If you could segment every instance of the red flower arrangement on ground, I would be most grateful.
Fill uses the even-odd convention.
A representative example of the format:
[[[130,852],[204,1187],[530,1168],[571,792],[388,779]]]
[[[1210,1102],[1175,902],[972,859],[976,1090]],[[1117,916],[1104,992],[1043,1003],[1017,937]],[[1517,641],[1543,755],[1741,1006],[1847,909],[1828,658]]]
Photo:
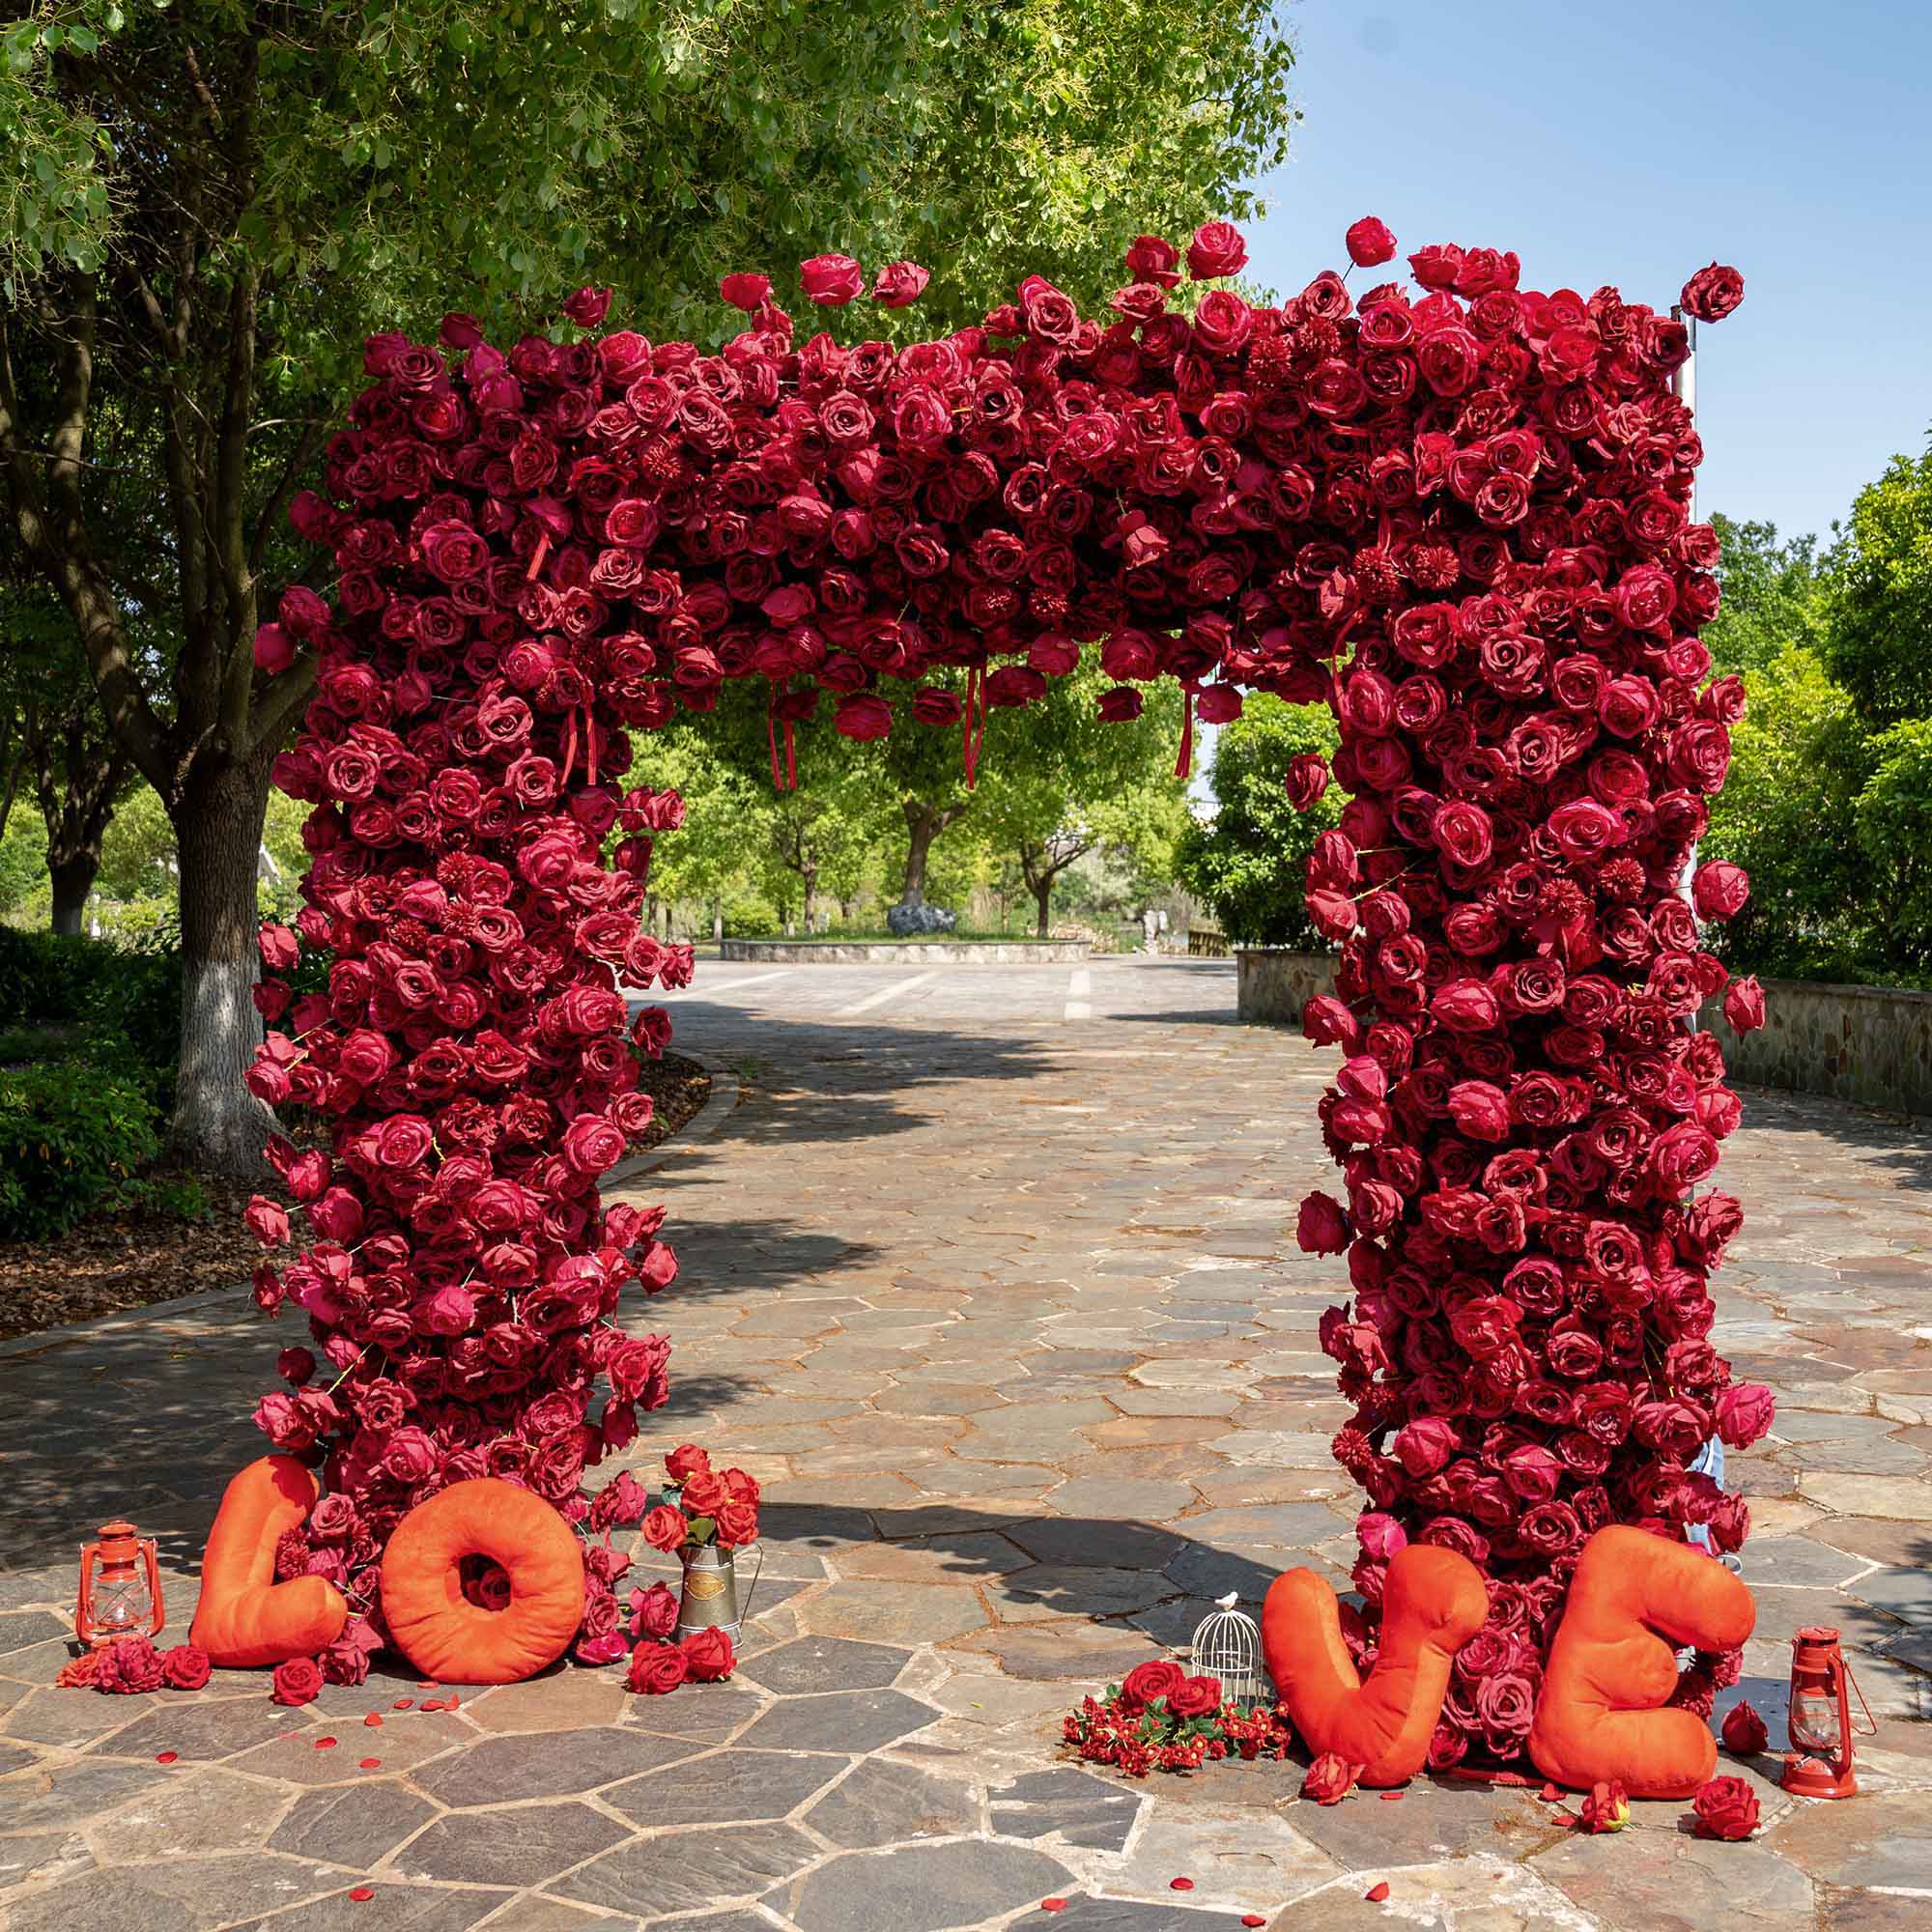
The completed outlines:
[[[972,753],[989,709],[1030,702],[1097,640],[1110,719],[1138,713],[1141,682],[1169,674],[1208,718],[1237,716],[1244,687],[1334,708],[1348,809],[1310,864],[1310,911],[1343,951],[1336,996],[1312,1002],[1306,1030],[1346,1056],[1321,1115],[1345,1190],[1303,1203],[1302,1245],[1346,1257],[1354,1297],[1321,1327],[1355,1412],[1335,1454],[1367,1491],[1354,1648],[1372,1655],[1383,1565],[1411,1535],[1465,1552],[1491,1577],[1492,1621],[1459,1657],[1434,1761],[1520,1756],[1548,1634],[1582,1538],[1611,1520],[1741,1542],[1745,1508],[1687,1466],[1705,1439],[1753,1440],[1771,1410],[1711,1350],[1707,1279],[1739,1223],[1728,1195],[1692,1197],[1739,1117],[1715,1039],[1687,1023],[1726,978],[1697,930],[1744,903],[1738,868],[1709,866],[1678,895],[1743,701],[1695,637],[1718,607],[1716,535],[1688,517],[1699,440],[1670,381],[1689,350],[1685,326],[1611,290],[1526,292],[1513,253],[1437,244],[1407,258],[1420,292],[1323,273],[1277,308],[1212,288],[1183,316],[1169,290],[1243,268],[1241,236],[1210,221],[1185,249],[1142,236],[1104,318],[1033,275],[979,327],[904,347],[798,340],[761,274],[724,280],[748,326],[715,354],[625,331],[493,348],[468,317],[446,318],[440,347],[371,337],[368,388],[293,521],[336,560],[335,601],[293,588],[258,648],[265,672],[315,656],[317,694],[277,781],[312,805],[301,919],[266,934],[260,1093],[328,1120],[328,1152],[272,1151],[307,1226],[301,1251],[257,1276],[261,1303],[300,1302],[323,1357],[295,1349],[257,1417],[274,1444],[323,1463],[330,1492],[280,1564],[340,1580],[359,1613],[323,1668],[349,1670],[382,1635],[373,1564],[404,1509],[463,1474],[524,1482],[594,1530],[582,1478],[664,1395],[667,1345],[615,1325],[619,1296],[675,1274],[655,1212],[599,1208],[596,1184],[647,1116],[633,1055],[662,1051],[668,1022],[649,1009],[627,1031],[624,988],[685,982],[691,959],[637,930],[652,836],[681,821],[675,795],[628,782],[635,732],[713,705],[725,679],[768,679],[773,743],[828,696],[845,736],[957,723]],[[801,270],[808,301],[839,308],[867,288],[862,264],[831,254]],[[584,1642],[609,1648],[622,1562],[595,1549]],[[1683,292],[1690,315],[1728,314],[1743,282],[1714,264]],[[283,978],[303,947],[328,957],[327,991],[297,996]],[[1367,216],[1349,237],[1357,266],[1391,260],[1395,238]],[[895,263],[877,276],[877,303],[915,299],[922,272]],[[1724,997],[1734,1026],[1763,1018],[1748,980]],[[1330,774],[1298,759],[1291,795],[1316,797]],[[271,1246],[295,1232],[266,1202],[252,1219]],[[609,300],[584,291],[567,313],[599,327]]]
[[[1177,1662],[1162,1659],[1138,1665],[1121,1684],[1108,1686],[1103,1698],[1085,1697],[1079,1709],[1063,1719],[1063,1737],[1081,1760],[1110,1766],[1131,1776],[1198,1769],[1203,1763],[1236,1757],[1245,1761],[1284,1758],[1295,1741],[1284,1709],[1260,1703],[1246,1709],[1225,1696],[1220,1682],[1211,1676],[1187,1674]]]

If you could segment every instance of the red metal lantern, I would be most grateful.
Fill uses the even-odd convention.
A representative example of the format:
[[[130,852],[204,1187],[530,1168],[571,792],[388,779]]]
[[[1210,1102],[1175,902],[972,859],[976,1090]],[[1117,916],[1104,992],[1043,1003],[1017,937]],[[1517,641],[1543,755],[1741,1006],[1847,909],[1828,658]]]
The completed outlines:
[[[158,1634],[165,1622],[155,1540],[140,1537],[131,1523],[118,1520],[102,1524],[97,1541],[83,1545],[75,1629],[78,1639],[92,1649],[101,1649],[125,1637]]]
[[[1806,1627],[1794,1634],[1787,1734],[1794,1752],[1787,1758],[1780,1785],[1794,1794],[1826,1800],[1855,1796],[1853,1735],[1876,1736],[1876,1725],[1843,1658],[1838,1631],[1825,1627]],[[1855,1691],[1864,1715],[1863,1727],[1854,1726],[1848,1700]]]

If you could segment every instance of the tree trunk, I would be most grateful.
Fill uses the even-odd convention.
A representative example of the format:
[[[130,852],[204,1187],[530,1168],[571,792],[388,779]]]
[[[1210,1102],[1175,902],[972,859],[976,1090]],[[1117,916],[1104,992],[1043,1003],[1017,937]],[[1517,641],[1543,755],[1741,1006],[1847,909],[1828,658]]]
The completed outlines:
[[[184,978],[183,1028],[176,1109],[170,1127],[170,1143],[198,1169],[249,1178],[257,1175],[273,1116],[242,1084],[264,1033],[250,992],[259,976],[256,881],[273,746],[242,764],[209,757],[190,770],[171,815],[178,838]]]
[[[722,898],[714,898],[712,920],[714,942],[722,943],[724,935],[723,906]]]
[[[908,827],[909,840],[900,902],[909,905],[924,904],[923,890],[930,845],[945,823],[942,814],[923,801],[905,801],[903,808]]]
[[[1037,907],[1037,933],[1040,940],[1050,939],[1050,905],[1055,874],[1049,873],[1029,884]]]
[[[77,936],[82,933],[84,909],[99,866],[99,845],[93,851],[80,853],[61,863],[50,862],[48,868],[52,891],[50,928],[55,935]]]

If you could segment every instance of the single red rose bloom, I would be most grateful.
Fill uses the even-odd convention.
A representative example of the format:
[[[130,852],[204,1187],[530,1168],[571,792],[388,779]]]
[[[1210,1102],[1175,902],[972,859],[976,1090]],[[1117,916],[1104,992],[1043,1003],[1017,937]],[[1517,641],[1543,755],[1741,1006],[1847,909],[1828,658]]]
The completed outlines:
[[[1346,234],[1346,246],[1351,262],[1358,267],[1378,266],[1392,259],[1397,251],[1396,238],[1383,222],[1373,216],[1364,216],[1350,225]]]
[[[1762,1752],[1768,1747],[1769,1734],[1765,1721],[1748,1701],[1740,1701],[1727,1715],[1720,1728],[1720,1736],[1725,1748],[1735,1755],[1747,1756]]]
[[[729,1634],[718,1626],[687,1634],[681,1640],[681,1650],[689,1677],[696,1682],[720,1681],[730,1676],[735,1664],[734,1649]]]
[[[1736,269],[1714,263],[1691,276],[1681,291],[1680,301],[1686,313],[1698,321],[1717,322],[1729,315],[1743,301],[1744,279]]]
[[[289,1660],[276,1666],[272,1677],[271,1699],[278,1704],[291,1707],[298,1707],[314,1700],[320,1693],[324,1684],[323,1674],[313,1659],[298,1658]]]
[[[1741,1840],[1751,1836],[1759,1822],[1759,1801],[1747,1782],[1739,1776],[1720,1776],[1708,1781],[1698,1788],[1692,1802],[1698,1835],[1727,1840]]]
[[[684,1652],[675,1644],[645,1642],[634,1651],[627,1676],[627,1689],[635,1693],[652,1695],[668,1693],[686,1681],[690,1669]]]

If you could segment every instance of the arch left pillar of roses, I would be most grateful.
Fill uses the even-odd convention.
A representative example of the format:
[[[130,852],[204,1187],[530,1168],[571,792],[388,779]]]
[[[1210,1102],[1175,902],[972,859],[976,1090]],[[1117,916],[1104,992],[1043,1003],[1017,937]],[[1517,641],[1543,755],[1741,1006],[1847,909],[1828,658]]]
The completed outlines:
[[[1332,706],[1349,806],[1310,866],[1310,913],[1342,947],[1337,997],[1313,1003],[1306,1029],[1345,1058],[1321,1118],[1345,1188],[1303,1202],[1302,1246],[1344,1256],[1352,1293],[1321,1329],[1354,1412],[1335,1454],[1365,1489],[1357,1656],[1373,1656],[1385,1564],[1410,1539],[1456,1548],[1485,1571],[1492,1616],[1458,1657],[1433,1758],[1520,1756],[1548,1639],[1582,1539],[1608,1520],[1742,1542],[1744,1509],[1689,1465],[1710,1435],[1747,1441],[1769,1411],[1711,1350],[1707,1276],[1738,1225],[1735,1202],[1692,1193],[1738,1118],[1715,1040],[1687,1022],[1726,978],[1698,928],[1743,903],[1735,867],[1699,872],[1694,909],[1678,893],[1741,703],[1695,637],[1717,607],[1715,538],[1687,514],[1699,442],[1669,378],[1688,350],[1682,324],[1609,291],[1525,293],[1514,255],[1437,246],[1409,258],[1416,281],[1353,292],[1332,271],[1273,308],[1215,287],[1179,313],[1180,251],[1142,237],[1108,315],[1091,319],[1037,276],[980,327],[899,348],[800,335],[758,276],[726,278],[747,326],[714,354],[620,330],[495,348],[455,316],[437,346],[372,337],[366,388],[294,523],[335,557],[334,599],[291,589],[257,647],[269,673],[314,655],[316,694],[277,782],[311,805],[300,918],[266,934],[259,1094],[322,1118],[327,1151],[271,1150],[303,1227],[258,1202],[261,1304],[300,1303],[313,1332],[256,1413],[272,1443],[320,1466],[329,1496],[283,1562],[329,1576],[358,1610],[334,1663],[383,1638],[377,1562],[409,1507],[464,1476],[524,1483],[595,1537],[633,1498],[583,1482],[666,1395],[668,1344],[626,1334],[616,1317],[676,1275],[656,1213],[600,1204],[596,1183],[649,1118],[637,1068],[669,1034],[662,1009],[629,1020],[626,996],[688,981],[692,955],[639,931],[653,840],[681,825],[680,801],[650,781],[650,733],[743,677],[767,681],[775,731],[825,701],[846,735],[952,726],[975,748],[988,708],[1029,702],[1097,646],[1112,717],[1135,715],[1141,682],[1171,675],[1208,717],[1236,716],[1244,689]],[[1196,281],[1242,268],[1240,237],[1209,223],[1185,253]],[[812,299],[840,306],[864,286],[855,265],[826,257],[804,271]],[[1684,295],[1707,318],[1736,304],[1735,276],[1710,269]],[[1390,260],[1394,240],[1372,221],[1350,232],[1357,268]],[[1305,804],[1332,776],[1319,758],[1284,775]],[[899,263],[875,293],[895,306],[924,279]],[[595,331],[606,299],[583,292],[567,313]],[[283,978],[310,956],[316,991]]]

